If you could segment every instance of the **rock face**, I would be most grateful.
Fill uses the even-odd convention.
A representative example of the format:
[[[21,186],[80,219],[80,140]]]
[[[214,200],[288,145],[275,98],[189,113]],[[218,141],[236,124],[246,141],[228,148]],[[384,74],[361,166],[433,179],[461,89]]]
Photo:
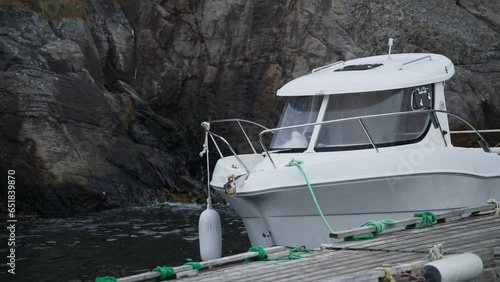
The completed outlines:
[[[35,12],[0,4],[0,169],[16,169],[18,203],[25,211],[51,214],[86,211],[131,204],[141,204],[164,200],[201,199],[203,192],[202,160],[197,156],[204,138],[199,124],[205,120],[232,117],[251,119],[268,126],[276,124],[282,101],[273,96],[277,89],[286,82],[319,66],[335,61],[386,53],[388,37],[394,37],[394,52],[430,52],[443,54],[454,61],[457,73],[446,85],[448,110],[462,115],[479,128],[500,128],[500,1],[488,0],[431,1],[399,0],[350,1],[342,0],[244,0],[225,1],[155,0],[122,1],[88,0],[85,18],[68,18],[63,14],[53,13],[50,21]],[[455,128],[462,128],[456,121],[452,121]]]
[[[335,61],[386,53],[388,37],[395,40],[394,52],[432,52],[446,55],[455,63],[457,72],[447,85],[448,109],[463,116],[479,128],[500,128],[500,92],[499,83],[500,53],[499,20],[496,11],[500,10],[498,1],[484,0],[441,1],[438,6],[428,1],[395,0],[385,1],[325,1],[321,0],[303,1],[230,1],[203,1],[197,4],[191,1],[176,0],[172,1],[126,1],[123,8],[137,34],[137,79],[134,86],[145,100],[155,101],[154,111],[186,125],[188,132],[199,132],[199,120],[232,117],[248,118],[268,126],[274,126],[282,102],[274,97],[275,90],[286,82],[319,66]],[[452,119],[453,128],[464,128],[459,122]]]
[[[133,74],[135,52],[123,30],[101,34],[103,38],[110,41],[105,54],[100,54],[88,27],[81,19],[61,19],[49,23],[36,13],[7,6],[0,6],[0,53],[2,57],[0,69],[0,90],[2,103],[0,103],[0,165],[2,171],[15,170],[17,205],[27,212],[50,214],[72,213],[120,206],[127,204],[143,204],[161,200],[200,198],[199,185],[186,173],[185,148],[177,148],[183,141],[183,133],[173,122],[154,113],[151,109],[126,82],[118,79]],[[103,79],[103,71],[114,72],[107,81]]]

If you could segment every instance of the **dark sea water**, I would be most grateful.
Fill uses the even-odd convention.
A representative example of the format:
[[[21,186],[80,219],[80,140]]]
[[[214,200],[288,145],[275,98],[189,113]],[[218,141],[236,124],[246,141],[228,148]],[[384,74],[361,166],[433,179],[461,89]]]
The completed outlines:
[[[16,275],[7,274],[8,268],[6,264],[8,252],[7,243],[6,218],[1,218],[0,249],[1,264],[0,271],[0,281],[93,281],[98,276],[110,276],[121,277],[146,272],[159,265],[179,266],[188,260],[199,261],[198,221],[200,213],[205,209],[204,205],[167,203],[153,206],[117,209],[67,218],[44,218],[33,216],[19,217],[16,227]],[[241,220],[229,206],[213,205],[221,217],[223,241],[223,256],[247,251],[250,245],[245,229]]]

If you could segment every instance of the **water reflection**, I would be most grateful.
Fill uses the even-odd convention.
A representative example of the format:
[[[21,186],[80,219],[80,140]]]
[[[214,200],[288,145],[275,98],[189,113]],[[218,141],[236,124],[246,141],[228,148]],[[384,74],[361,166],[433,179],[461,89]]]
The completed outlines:
[[[7,266],[3,263],[0,269],[1,276],[0,281],[94,281],[95,277],[109,275],[121,277],[147,271],[158,265],[181,265],[187,260],[199,261],[198,232],[198,219],[205,206],[194,204],[184,204],[169,203],[159,205],[111,210],[68,218],[42,218],[34,216],[19,218],[16,233],[16,275],[7,274]],[[221,216],[223,239],[223,254],[227,255],[246,251],[250,245],[241,219],[227,206],[213,205]],[[0,256],[5,258],[7,254],[6,232],[1,232]],[[3,231],[6,227],[6,220],[1,220]]]

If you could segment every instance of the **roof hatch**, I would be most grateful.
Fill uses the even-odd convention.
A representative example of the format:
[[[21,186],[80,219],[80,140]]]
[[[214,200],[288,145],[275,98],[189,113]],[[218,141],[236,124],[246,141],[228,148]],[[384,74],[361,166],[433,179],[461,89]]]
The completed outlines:
[[[378,63],[376,64],[364,64],[352,65],[344,66],[343,68],[337,69],[336,68],[335,72],[342,71],[360,71],[373,69],[379,67],[383,65],[384,64]]]

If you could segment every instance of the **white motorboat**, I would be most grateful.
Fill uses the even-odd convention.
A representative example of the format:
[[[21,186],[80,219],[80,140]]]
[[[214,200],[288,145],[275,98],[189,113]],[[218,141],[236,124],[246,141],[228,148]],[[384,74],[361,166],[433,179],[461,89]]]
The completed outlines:
[[[243,220],[252,245],[270,246],[275,245],[316,247],[330,241],[328,224],[335,230],[343,230],[359,226],[366,220],[399,219],[412,217],[416,211],[441,211],[485,204],[489,198],[500,199],[500,147],[489,147],[483,135],[497,130],[479,131],[457,115],[447,112],[444,91],[445,81],[452,77],[455,71],[453,63],[444,56],[436,54],[393,54],[369,57],[331,64],[313,70],[311,74],[292,80],[277,91],[277,95],[286,97],[286,103],[277,128],[269,129],[247,120],[229,119],[202,123],[220,155],[209,184],[225,198]],[[253,153],[241,154],[214,129],[222,123],[235,125],[245,138]],[[474,134],[478,141],[478,148],[454,147],[449,134]],[[467,131],[450,132],[448,120],[453,118],[471,129]],[[260,133],[252,138],[246,125],[260,127]],[[292,159],[302,161],[303,174],[297,166],[288,165]],[[272,136],[272,141],[265,143],[266,136]],[[230,154],[223,155],[224,149],[229,149]],[[306,177],[310,183],[312,190],[307,186]],[[322,220],[321,211],[327,224]]]

